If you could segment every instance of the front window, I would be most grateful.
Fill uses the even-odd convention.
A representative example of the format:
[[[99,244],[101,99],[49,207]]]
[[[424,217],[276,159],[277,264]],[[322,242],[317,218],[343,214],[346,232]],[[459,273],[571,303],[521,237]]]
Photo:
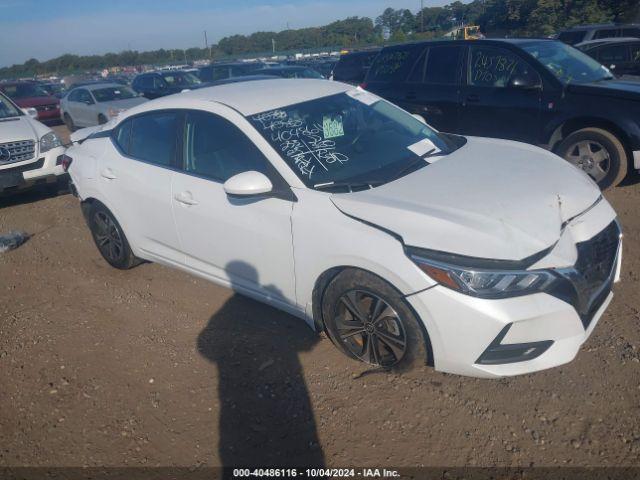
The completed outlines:
[[[521,44],[522,48],[544,65],[546,69],[552,73],[559,80],[564,83],[588,83],[596,81],[606,80],[614,78],[608,69],[584,53],[574,48],[560,42],[548,41],[534,41]]]
[[[2,94],[0,94],[0,118],[5,118],[14,117],[22,115],[22,112],[14,106],[14,104]]]
[[[188,87],[202,83],[200,79],[195,75],[191,73],[187,72],[173,72],[169,73],[162,74],[162,75],[167,84],[171,86],[188,88]]]
[[[123,87],[108,87],[96,89],[92,90],[93,95],[97,102],[106,102],[129,99],[132,98],[137,97],[137,94],[127,87],[121,86]]]
[[[320,189],[338,187],[373,186],[391,181],[428,164],[424,159],[429,154],[445,154],[454,149],[453,142],[397,107],[365,91],[355,90],[275,109],[249,116],[249,120],[282,157],[308,187]]]

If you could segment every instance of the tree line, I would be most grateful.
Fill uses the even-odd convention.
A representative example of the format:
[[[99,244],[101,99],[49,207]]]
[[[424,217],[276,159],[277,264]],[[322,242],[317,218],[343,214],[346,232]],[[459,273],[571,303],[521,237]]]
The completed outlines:
[[[548,36],[561,29],[580,24],[612,22],[631,22],[640,20],[640,2],[636,0],[474,0],[468,3],[457,1],[441,7],[427,7],[414,13],[407,9],[386,8],[375,20],[365,17],[351,17],[319,27],[286,30],[278,32],[258,32],[248,35],[234,35],[223,38],[210,48],[162,49],[140,52],[133,50],[97,55],[82,56],[67,54],[42,62],[33,58],[22,64],[0,68],[0,78],[20,78],[51,74],[65,74],[84,71],[95,71],[110,67],[137,65],[160,65],[172,63],[186,63],[204,59],[214,59],[272,52],[312,51],[327,48],[351,48],[379,44],[440,37],[462,23],[479,25],[484,33],[491,36]]]

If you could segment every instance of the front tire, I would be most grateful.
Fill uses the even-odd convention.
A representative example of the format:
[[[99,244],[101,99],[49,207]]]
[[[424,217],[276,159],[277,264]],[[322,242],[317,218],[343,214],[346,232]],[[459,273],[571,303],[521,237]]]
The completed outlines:
[[[103,114],[99,114],[98,117],[98,124],[101,125],[106,124],[108,120],[107,119]]]
[[[560,144],[557,149],[558,155],[584,171],[604,190],[612,186],[617,186],[627,175],[628,157],[622,142],[613,134],[609,131],[597,128],[585,128],[569,134]]]
[[[89,209],[88,223],[95,243],[102,256],[109,264],[115,268],[123,270],[129,269],[141,263],[141,260],[136,257],[133,253],[126,237],[121,227],[111,212],[102,203],[96,202]]]
[[[429,363],[428,337],[420,325],[420,321],[399,292],[387,282],[368,272],[352,269],[348,269],[337,275],[326,288],[322,303],[322,315],[327,332],[336,346],[348,356],[369,364],[401,371],[406,371]]]
[[[69,131],[72,132],[76,131],[76,127],[71,117],[68,113],[64,113],[63,118],[63,120]]]

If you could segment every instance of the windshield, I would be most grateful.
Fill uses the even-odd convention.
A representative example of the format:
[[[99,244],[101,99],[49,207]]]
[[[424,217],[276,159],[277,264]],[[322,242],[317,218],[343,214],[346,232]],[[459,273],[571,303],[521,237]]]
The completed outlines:
[[[614,78],[609,70],[592,58],[580,51],[559,41],[542,41],[521,44],[523,49],[539,61],[557,78],[564,83],[586,83]]]
[[[0,119],[18,116],[22,115],[22,111],[16,108],[13,103],[4,96],[5,95],[0,94]]]
[[[26,83],[24,84],[16,84],[12,85],[2,86],[2,90],[12,99],[18,99],[34,97],[45,97],[49,96],[47,92],[42,88],[38,85]]]
[[[423,156],[436,152],[449,153],[453,148],[444,137],[401,109],[363,90],[355,89],[348,92],[321,98],[252,115],[249,119],[255,127],[275,149],[308,187],[325,188],[333,184],[383,184],[408,173],[411,167],[419,168],[428,165]]]
[[[200,79],[196,76],[188,72],[172,72],[162,74],[165,81],[171,86],[185,86],[185,87],[202,83]]]
[[[95,98],[97,102],[106,102],[129,99],[139,96],[135,92],[127,87],[122,86],[120,87],[108,87],[96,89],[92,90],[92,93]]]

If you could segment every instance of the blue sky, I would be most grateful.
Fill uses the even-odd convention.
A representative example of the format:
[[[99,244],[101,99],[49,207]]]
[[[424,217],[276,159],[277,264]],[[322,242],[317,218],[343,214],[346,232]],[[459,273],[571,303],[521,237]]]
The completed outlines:
[[[289,23],[290,28],[316,26],[354,15],[374,18],[387,7],[408,8],[415,12],[419,9],[420,0],[235,0],[229,1],[207,0],[0,0],[0,66],[21,63],[30,58],[45,60],[65,53],[84,54],[98,54],[130,48],[141,51],[162,48],[183,48],[203,45],[203,30],[207,30],[209,41],[216,42],[219,38],[236,33],[245,34],[261,30],[284,30]],[[424,6],[444,5],[447,0],[424,0]]]

